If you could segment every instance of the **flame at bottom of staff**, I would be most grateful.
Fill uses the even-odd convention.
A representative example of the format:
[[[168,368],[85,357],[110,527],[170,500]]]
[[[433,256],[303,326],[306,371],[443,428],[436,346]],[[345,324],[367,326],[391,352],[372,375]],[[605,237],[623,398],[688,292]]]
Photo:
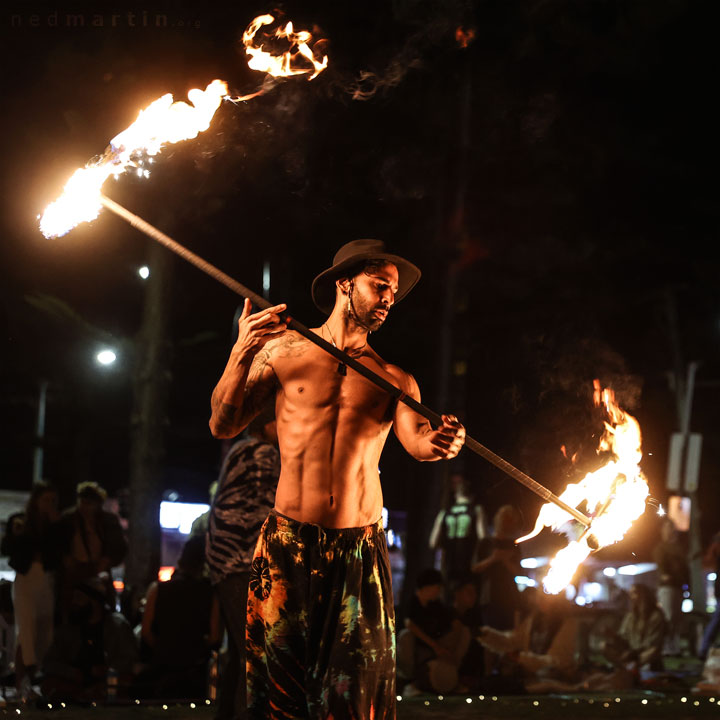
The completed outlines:
[[[586,475],[579,483],[570,484],[559,498],[574,508],[584,502],[592,519],[591,525],[579,539],[572,541],[555,555],[543,580],[543,586],[548,593],[557,594],[570,583],[578,567],[594,550],[619,542],[645,510],[649,490],[646,478],[639,466],[642,457],[640,428],[636,419],[616,405],[613,391],[608,389],[601,390],[599,382],[595,380],[595,401],[597,405],[604,404],[610,419],[605,422],[605,430],[599,443],[598,452],[609,452],[612,458],[599,469]],[[549,502],[541,508],[534,530],[530,534],[518,539],[519,543],[536,536],[545,526],[555,530],[571,520],[571,515]]]

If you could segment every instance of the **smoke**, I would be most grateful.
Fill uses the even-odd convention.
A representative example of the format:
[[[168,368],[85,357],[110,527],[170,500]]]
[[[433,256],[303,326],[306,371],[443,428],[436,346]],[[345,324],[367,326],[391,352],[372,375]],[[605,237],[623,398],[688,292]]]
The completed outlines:
[[[419,68],[423,65],[413,42],[409,42],[388,64],[387,68],[380,74],[365,70],[361,71],[356,80],[350,82],[345,90],[353,100],[367,101],[380,92],[387,91],[400,85],[410,70]]]
[[[366,101],[379,94],[385,93],[401,84],[410,72],[423,67],[425,58],[434,48],[443,47],[467,48],[474,37],[474,32],[458,34],[465,8],[450,8],[451,3],[439,3],[433,14],[423,19],[412,18],[413,22],[420,28],[408,37],[400,49],[395,52],[386,63],[382,70],[375,71],[367,69],[360,70],[354,78],[343,83],[343,91],[356,101]]]

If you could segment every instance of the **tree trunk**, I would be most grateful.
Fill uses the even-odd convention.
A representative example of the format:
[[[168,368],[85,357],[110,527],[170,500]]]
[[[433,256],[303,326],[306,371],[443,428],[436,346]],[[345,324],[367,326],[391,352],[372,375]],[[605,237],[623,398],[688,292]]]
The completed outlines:
[[[150,251],[150,276],[147,282],[143,320],[136,348],[137,355],[134,382],[134,405],[132,419],[132,443],[130,463],[130,489],[128,539],[129,548],[126,563],[125,582],[141,594],[156,577],[160,564],[161,539],[159,521],[159,507],[162,496],[161,473],[165,447],[165,431],[168,393],[171,379],[170,368],[170,343],[168,337],[168,325],[171,306],[170,297],[173,263],[173,256],[159,245],[152,243]]]
[[[465,231],[465,208],[468,180],[468,159],[470,151],[470,133],[472,86],[471,57],[466,53],[464,73],[460,86],[457,130],[460,139],[456,149],[454,171],[452,179],[453,195],[448,214],[441,213],[438,230],[438,241],[448,252],[439,338],[437,363],[438,381],[436,400],[438,412],[455,414],[462,418],[465,409],[455,404],[463,394],[456,385],[459,379],[452,376],[456,339],[453,331],[457,313],[458,283],[460,279],[458,262]],[[441,507],[448,483],[449,469],[447,461],[438,461],[427,475],[419,475],[422,491],[417,493],[417,501],[409,508],[407,548],[413,548],[406,554],[406,571],[401,603],[404,608],[414,590],[415,579],[422,569],[433,565],[435,553],[428,545],[434,520]],[[462,463],[462,458],[449,462]],[[452,127],[448,130],[454,134],[456,129]]]

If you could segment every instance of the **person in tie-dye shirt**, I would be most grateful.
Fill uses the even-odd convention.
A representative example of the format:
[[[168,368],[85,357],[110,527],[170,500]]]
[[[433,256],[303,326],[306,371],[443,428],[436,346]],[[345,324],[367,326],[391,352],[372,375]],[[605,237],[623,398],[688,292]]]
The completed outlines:
[[[284,303],[253,314],[248,300],[238,321],[238,338],[212,397],[211,431],[215,437],[235,437],[267,403],[275,402],[281,469],[274,506],[261,531],[250,570],[247,641],[248,715],[259,720],[301,718],[317,720],[392,720],[395,716],[395,627],[390,570],[385,536],[380,520],[383,503],[378,467],[382,450],[391,427],[409,454],[422,462],[455,457],[462,447],[466,431],[456,418],[446,415],[438,428],[295,331],[287,330]],[[345,244],[336,254],[332,266],[316,277],[311,290],[315,303],[329,318],[313,331],[419,401],[420,393],[413,376],[381,358],[368,344],[368,334],[381,328],[392,306],[410,291],[421,275],[416,266],[401,257],[388,253],[379,240],[358,240]]]

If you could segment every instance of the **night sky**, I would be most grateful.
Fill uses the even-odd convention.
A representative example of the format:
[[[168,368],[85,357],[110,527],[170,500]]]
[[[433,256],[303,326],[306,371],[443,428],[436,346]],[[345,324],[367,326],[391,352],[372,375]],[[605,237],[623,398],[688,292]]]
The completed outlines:
[[[673,0],[479,2],[398,0],[391,2],[293,2],[280,5],[288,19],[328,40],[329,69],[310,83],[301,77],[281,82],[261,97],[240,105],[222,104],[210,129],[196,140],[168,148],[157,158],[150,180],[126,176],[104,188],[114,198],[249,287],[261,291],[263,263],[271,263],[271,300],[288,302],[294,316],[310,327],[324,320],[310,301],[309,285],[343,243],[359,237],[380,237],[423,269],[422,281],[371,341],[382,356],[413,373],[430,408],[458,413],[472,436],[556,492],[593,466],[602,417],[590,404],[594,377],[617,390],[619,403],[638,418],[644,433],[644,467],[654,496],[664,501],[668,438],[679,427],[672,378],[699,362],[690,430],[704,434],[700,489],[705,537],[715,531],[720,461],[720,307],[716,162],[716,38],[708,3]],[[109,213],[59,239],[46,240],[35,217],[58,195],[66,179],[135,119],[138,110],[167,91],[184,100],[187,90],[223,78],[235,94],[254,92],[264,77],[248,69],[239,39],[249,20],[278,6],[239,1],[230,8],[155,2],[134,6],[21,0],[3,9],[4,161],[0,374],[2,416],[0,485],[23,490],[30,485],[37,382],[48,379],[45,474],[67,493],[81,479],[96,479],[116,494],[127,486],[135,347],[147,288],[135,269],[148,261],[152,242]],[[172,261],[171,313],[167,359],[170,376],[163,486],[190,501],[204,501],[221,457],[221,445],[208,432],[209,398],[229,350],[237,297],[179,259]],[[437,467],[415,464],[391,436],[381,466],[386,503],[391,509],[435,513],[443,481]],[[465,451],[452,466],[467,473],[489,513],[505,502],[518,504],[530,526],[541,501],[487,463]],[[121,349],[117,367],[103,370],[94,365],[91,352],[105,341]],[[465,48],[458,29],[474,37]]]

